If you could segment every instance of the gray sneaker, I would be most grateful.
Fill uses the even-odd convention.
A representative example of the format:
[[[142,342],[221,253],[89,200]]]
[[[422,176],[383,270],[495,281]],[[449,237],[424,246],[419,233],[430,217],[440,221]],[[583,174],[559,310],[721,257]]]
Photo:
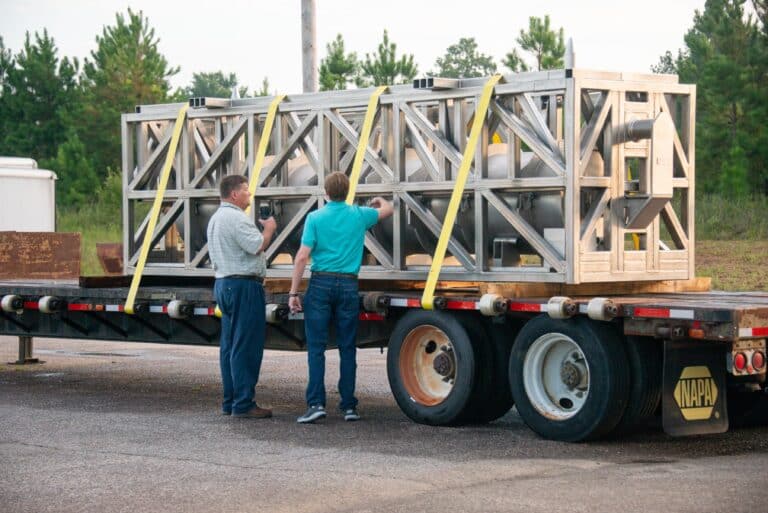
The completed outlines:
[[[301,416],[297,418],[297,423],[313,423],[317,420],[326,417],[327,413],[324,407],[320,405],[315,405],[309,407],[307,411]]]
[[[344,420],[347,421],[356,421],[361,419],[360,415],[359,414],[355,408],[350,408],[352,409],[348,409],[344,410]]]

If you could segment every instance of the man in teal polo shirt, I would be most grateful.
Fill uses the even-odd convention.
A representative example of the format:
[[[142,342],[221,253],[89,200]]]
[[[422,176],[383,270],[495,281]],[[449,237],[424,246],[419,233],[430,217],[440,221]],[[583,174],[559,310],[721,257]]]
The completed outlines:
[[[326,177],[325,189],[329,202],[322,208],[309,214],[306,219],[300,248],[295,257],[289,303],[292,312],[302,311],[298,290],[308,259],[312,257],[311,277],[304,301],[304,320],[308,357],[309,379],[306,394],[308,411],[296,420],[300,423],[311,423],[326,416],[325,406],[326,402],[324,382],[325,354],[331,321],[334,325],[340,356],[340,376],[338,387],[341,398],[339,406],[348,422],[360,419],[354,394],[356,373],[356,338],[359,313],[359,304],[357,276],[362,260],[365,232],[379,221],[393,214],[393,205],[379,196],[371,201],[372,207],[351,206],[344,203],[349,189],[349,179],[344,173],[335,172]]]

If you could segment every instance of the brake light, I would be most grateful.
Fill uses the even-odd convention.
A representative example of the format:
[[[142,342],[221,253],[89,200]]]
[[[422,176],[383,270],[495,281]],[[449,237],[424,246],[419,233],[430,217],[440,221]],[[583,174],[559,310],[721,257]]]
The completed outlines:
[[[763,352],[759,351],[755,351],[752,356],[752,366],[755,370],[759,370],[763,368],[765,364],[765,356]]]
[[[747,362],[747,358],[744,353],[740,352],[735,355],[733,362],[734,368],[738,371],[744,371],[746,367]]]

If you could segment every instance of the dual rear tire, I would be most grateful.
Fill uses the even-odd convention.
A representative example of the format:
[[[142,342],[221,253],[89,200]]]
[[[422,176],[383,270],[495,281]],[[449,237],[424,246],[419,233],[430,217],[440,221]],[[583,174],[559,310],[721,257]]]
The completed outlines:
[[[497,364],[505,351],[490,335],[480,319],[437,311],[414,310],[405,314],[398,322],[390,338],[387,359],[387,372],[393,396],[403,412],[415,422],[432,425],[456,425],[488,422],[501,416],[512,407],[504,364]]]
[[[580,317],[560,320],[541,315],[527,321],[514,338],[515,325],[508,323],[497,325],[471,314],[459,315],[449,312],[414,310],[405,314],[397,323],[390,338],[387,360],[388,377],[393,395],[401,410],[415,422],[432,425],[457,425],[489,422],[503,416],[515,403],[521,417],[530,428],[544,438],[573,442],[599,438],[618,428],[623,431],[644,421],[656,411],[661,393],[661,354],[659,346],[649,339],[630,338],[625,341],[613,325]]]
[[[517,336],[509,362],[509,377],[512,394],[519,413],[529,427],[544,438],[573,442],[597,438],[610,432],[620,421],[627,405],[630,385],[628,361],[620,337],[610,325],[597,323],[583,318],[559,320],[542,315],[528,321]]]

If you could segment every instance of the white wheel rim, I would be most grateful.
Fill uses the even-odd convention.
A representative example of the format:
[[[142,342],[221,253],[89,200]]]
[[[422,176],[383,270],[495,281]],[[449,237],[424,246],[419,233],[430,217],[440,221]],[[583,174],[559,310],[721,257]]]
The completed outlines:
[[[580,347],[569,337],[561,333],[548,333],[535,340],[526,354],[523,365],[523,383],[528,398],[534,408],[544,416],[558,421],[571,418],[581,410],[589,394],[590,375],[588,363]]]

